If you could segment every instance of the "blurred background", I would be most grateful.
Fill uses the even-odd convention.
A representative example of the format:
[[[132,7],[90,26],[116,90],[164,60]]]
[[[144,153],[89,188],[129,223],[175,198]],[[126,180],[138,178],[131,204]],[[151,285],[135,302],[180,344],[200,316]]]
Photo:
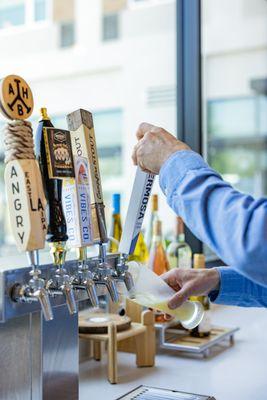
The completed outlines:
[[[66,128],[65,115],[81,107],[93,112],[98,147],[108,222],[110,217],[110,195],[115,192],[122,194],[122,214],[125,215],[135,170],[131,161],[132,148],[136,141],[135,132],[140,122],[145,121],[161,126],[177,136],[179,119],[179,105],[177,101],[182,86],[177,84],[177,66],[180,25],[175,0],[0,0],[0,77],[10,74],[18,74],[25,78],[33,90],[35,107],[31,120],[35,128],[40,107],[47,107],[54,126]],[[228,181],[240,190],[256,196],[267,194],[267,24],[267,0],[201,0],[201,105],[202,121],[195,135],[201,136],[201,146],[204,157]],[[3,177],[4,166],[3,141],[1,136],[0,156],[0,255],[15,253],[6,210]],[[164,230],[167,235],[174,227],[173,214],[161,196],[160,201],[160,215],[164,222]],[[157,183],[153,192],[160,192]],[[5,124],[2,118],[0,124]]]

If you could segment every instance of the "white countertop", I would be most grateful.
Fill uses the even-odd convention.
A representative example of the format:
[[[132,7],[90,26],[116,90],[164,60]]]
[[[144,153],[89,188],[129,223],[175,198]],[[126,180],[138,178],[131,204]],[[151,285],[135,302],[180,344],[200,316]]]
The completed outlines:
[[[152,368],[136,368],[134,354],[118,353],[118,365],[119,383],[115,385],[108,384],[106,371],[107,367],[105,355],[100,363],[92,360],[81,363],[80,368],[80,393],[79,400],[97,399],[114,400],[141,384],[173,389],[201,394],[212,395],[218,400],[267,400],[267,309],[251,309],[215,306],[212,312],[214,325],[230,327],[240,326],[240,331],[235,334],[235,343],[233,347],[224,351],[210,359],[205,360],[180,357],[175,352],[165,351],[159,351],[156,360],[156,366]]]

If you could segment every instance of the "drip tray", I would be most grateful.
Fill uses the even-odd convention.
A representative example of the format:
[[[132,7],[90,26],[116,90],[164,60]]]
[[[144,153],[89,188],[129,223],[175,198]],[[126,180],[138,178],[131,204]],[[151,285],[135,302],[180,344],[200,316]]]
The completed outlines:
[[[223,349],[230,347],[234,344],[234,334],[240,329],[238,328],[212,327],[211,333],[209,337],[199,338],[192,337],[189,332],[183,329],[180,324],[174,321],[161,323],[156,323],[155,326],[159,334],[159,342],[161,348],[177,351],[192,355],[200,355],[205,358],[206,358],[212,355],[211,351],[214,346],[219,346]]]
[[[117,400],[123,400],[121,399],[128,400],[217,400],[213,397],[203,395],[193,394],[172,390],[151,387],[142,385],[138,387],[132,391],[121,397],[117,398]]]

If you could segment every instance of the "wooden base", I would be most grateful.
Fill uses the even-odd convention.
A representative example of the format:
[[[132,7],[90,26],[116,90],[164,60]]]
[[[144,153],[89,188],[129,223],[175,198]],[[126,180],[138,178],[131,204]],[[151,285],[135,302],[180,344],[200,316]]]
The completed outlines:
[[[155,352],[156,348],[155,341],[154,315],[152,311],[148,310],[144,311],[138,305],[129,303],[129,305],[127,300],[126,311],[132,321],[130,328],[118,333],[115,322],[110,322],[107,324],[108,328],[108,333],[81,333],[80,331],[79,337],[93,343],[93,351],[94,359],[98,361],[101,360],[102,354],[101,343],[104,342],[107,347],[108,361],[108,379],[110,383],[118,383],[117,354],[117,350],[131,352],[136,354],[136,363],[137,367],[150,367],[154,366],[155,360]],[[137,319],[141,322],[136,322]],[[132,314],[131,311],[131,305],[132,307]]]
[[[98,313],[91,313],[88,316],[88,312],[81,312],[79,315],[79,333],[98,334],[96,333],[104,334],[108,333],[108,327],[112,322],[116,327],[117,332],[120,332],[129,329],[131,325],[131,319],[126,316],[120,316],[116,314]]]

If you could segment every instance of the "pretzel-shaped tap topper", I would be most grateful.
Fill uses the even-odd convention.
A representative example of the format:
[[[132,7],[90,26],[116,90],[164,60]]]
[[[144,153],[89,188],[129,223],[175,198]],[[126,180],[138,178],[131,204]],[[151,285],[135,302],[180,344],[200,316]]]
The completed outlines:
[[[46,201],[43,189],[42,179],[38,163],[35,158],[33,137],[31,123],[25,120],[32,114],[33,108],[33,98],[31,89],[24,79],[16,75],[8,75],[0,81],[0,110],[3,115],[10,120],[4,127],[5,159],[6,166],[4,175],[11,227],[17,246],[20,251],[31,251],[44,248],[47,228],[45,208],[46,208]]]

